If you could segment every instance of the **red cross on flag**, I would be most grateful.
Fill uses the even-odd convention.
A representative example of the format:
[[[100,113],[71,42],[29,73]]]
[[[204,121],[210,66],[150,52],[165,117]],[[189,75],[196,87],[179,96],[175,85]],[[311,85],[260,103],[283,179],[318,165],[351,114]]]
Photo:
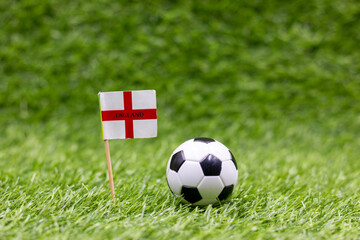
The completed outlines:
[[[103,135],[103,140],[112,139],[147,138],[157,137],[157,123],[156,100],[156,94],[155,90],[141,90],[139,91],[126,91],[104,92],[99,92],[99,97],[101,116]]]

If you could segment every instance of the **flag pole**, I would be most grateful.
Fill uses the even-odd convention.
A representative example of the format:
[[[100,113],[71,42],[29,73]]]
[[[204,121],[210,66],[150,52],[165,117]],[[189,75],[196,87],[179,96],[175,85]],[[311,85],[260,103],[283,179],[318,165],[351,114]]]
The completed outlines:
[[[110,187],[111,191],[111,196],[113,200],[115,197],[115,192],[113,180],[112,170],[110,154],[109,143],[107,139],[104,140],[104,141],[106,156],[108,171]]]

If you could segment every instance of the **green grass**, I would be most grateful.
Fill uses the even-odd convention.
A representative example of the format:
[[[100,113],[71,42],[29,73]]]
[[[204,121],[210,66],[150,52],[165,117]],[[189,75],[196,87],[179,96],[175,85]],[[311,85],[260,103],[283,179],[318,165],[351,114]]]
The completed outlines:
[[[360,46],[360,4],[356,1],[341,0],[279,1],[251,1],[235,4],[231,1],[202,1],[194,4],[189,1],[151,1],[142,3],[121,1],[15,1],[3,0],[0,4],[0,239],[208,239],[356,239],[360,238],[360,161]],[[213,137],[232,149],[239,165],[239,182],[230,200],[222,205],[195,208],[179,203],[168,190],[165,175],[167,161],[173,150],[184,141],[197,136]],[[117,203],[111,201],[99,117],[97,91],[157,89],[159,136],[153,139],[119,140],[110,142]]]

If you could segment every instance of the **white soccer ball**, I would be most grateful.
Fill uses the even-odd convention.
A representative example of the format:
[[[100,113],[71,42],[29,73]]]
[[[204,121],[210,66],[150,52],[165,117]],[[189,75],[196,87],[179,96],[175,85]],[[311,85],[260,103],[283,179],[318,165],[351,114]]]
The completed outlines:
[[[196,205],[205,205],[218,203],[230,196],[237,182],[238,174],[237,165],[234,156],[228,148],[218,141],[208,138],[196,138],[187,141],[180,145],[172,154],[168,162],[166,173],[168,185],[174,195],[182,198],[182,201]]]

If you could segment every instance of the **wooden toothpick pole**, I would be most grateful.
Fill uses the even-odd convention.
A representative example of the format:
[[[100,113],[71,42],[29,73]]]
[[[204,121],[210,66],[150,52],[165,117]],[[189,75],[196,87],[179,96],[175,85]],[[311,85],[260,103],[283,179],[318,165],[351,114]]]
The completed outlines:
[[[109,143],[107,139],[104,140],[106,154],[107,164],[108,170],[109,180],[111,191],[111,196],[113,200],[115,197],[115,192],[113,180],[112,170],[110,154]]]

